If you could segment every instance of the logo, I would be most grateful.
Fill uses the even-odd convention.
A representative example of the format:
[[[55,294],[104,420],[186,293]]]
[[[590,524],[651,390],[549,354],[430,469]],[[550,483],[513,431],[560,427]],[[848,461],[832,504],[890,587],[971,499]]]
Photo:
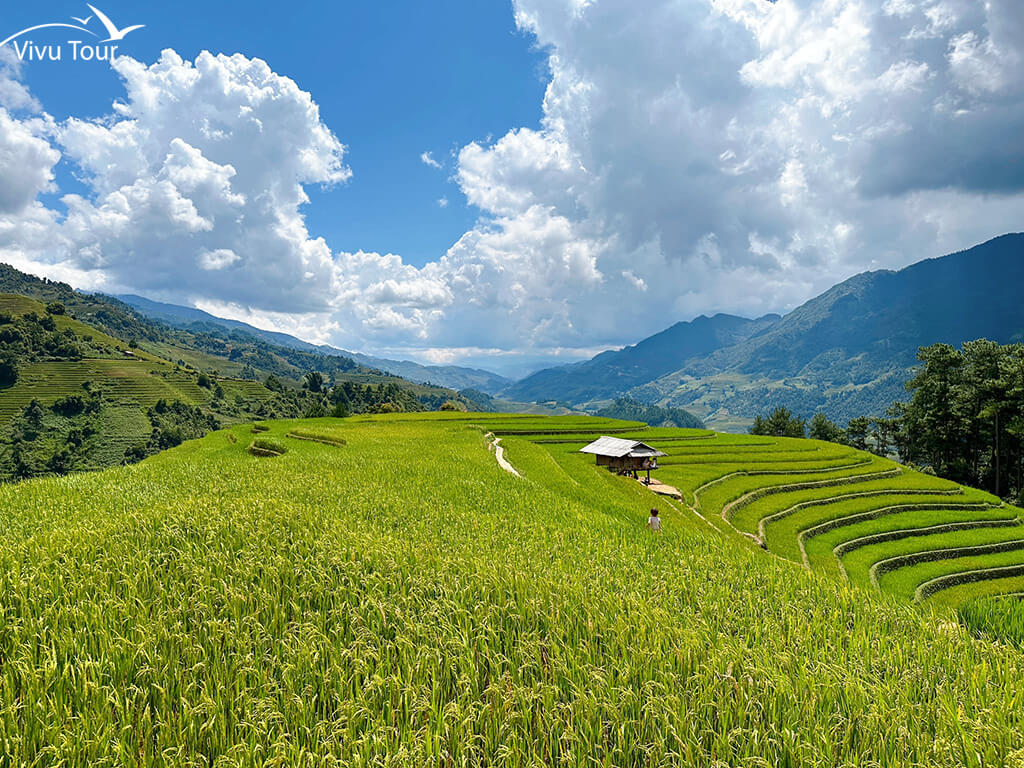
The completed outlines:
[[[10,44],[19,60],[24,61],[112,61],[119,46],[113,43],[123,40],[126,35],[145,26],[140,24],[118,28],[107,15],[91,4],[86,4],[92,14],[83,18],[70,17],[76,24],[57,22],[36,25],[23,29],[0,42],[0,47]],[[91,35],[95,41],[69,40],[65,43],[51,44],[39,44],[30,39],[22,39],[26,35],[34,31],[51,28],[66,28]],[[103,32],[96,32],[88,27],[94,17],[103,28]],[[106,39],[100,39],[104,33]]]

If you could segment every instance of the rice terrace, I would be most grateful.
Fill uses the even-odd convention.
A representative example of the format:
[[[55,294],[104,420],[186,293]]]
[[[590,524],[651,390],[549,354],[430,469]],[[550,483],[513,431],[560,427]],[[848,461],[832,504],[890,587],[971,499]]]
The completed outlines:
[[[0,768],[1024,768],[1024,0],[404,0],[320,3],[41,0],[6,4],[0,23]]]
[[[1005,598],[979,609],[975,598],[1024,592],[1024,546],[1018,511],[987,494],[903,469],[893,462],[828,443],[668,429],[602,418],[443,413],[264,422],[216,432],[131,466],[0,487],[3,622],[0,697],[4,752],[16,764],[645,765],[1020,765],[1024,680],[1019,611]],[[599,468],[578,448],[608,433],[645,440],[666,452],[657,476],[681,489],[680,501],[653,495],[643,484]],[[661,536],[644,530],[642,520],[655,503],[666,521]],[[497,435],[519,477],[498,466],[488,434]]]

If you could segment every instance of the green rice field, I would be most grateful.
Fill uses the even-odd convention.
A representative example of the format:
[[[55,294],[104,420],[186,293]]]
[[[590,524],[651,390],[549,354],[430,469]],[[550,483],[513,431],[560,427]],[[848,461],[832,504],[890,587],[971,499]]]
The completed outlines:
[[[1024,653],[1020,644],[1019,577],[963,581],[919,598],[918,589],[936,579],[1024,562],[1014,548],[959,557],[954,550],[1013,541],[1019,511],[987,496],[837,445],[690,430],[650,430],[625,421],[459,413],[368,416],[237,425],[130,466],[0,487],[0,763],[7,765],[153,766],[1024,766]],[[680,490],[681,500],[656,496],[642,484],[602,470],[578,450],[589,438],[607,433],[644,439],[669,454],[654,476]],[[871,567],[895,556],[913,559],[872,581]],[[518,477],[498,466],[489,433],[497,435]],[[662,509],[663,533],[645,530],[648,509]]]

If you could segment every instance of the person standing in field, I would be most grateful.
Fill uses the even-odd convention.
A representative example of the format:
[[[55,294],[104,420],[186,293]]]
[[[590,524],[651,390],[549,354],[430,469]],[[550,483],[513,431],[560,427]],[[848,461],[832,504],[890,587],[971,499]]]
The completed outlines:
[[[653,507],[650,511],[650,516],[647,522],[647,527],[655,532],[660,533],[661,529],[661,523],[659,515],[659,510]]]

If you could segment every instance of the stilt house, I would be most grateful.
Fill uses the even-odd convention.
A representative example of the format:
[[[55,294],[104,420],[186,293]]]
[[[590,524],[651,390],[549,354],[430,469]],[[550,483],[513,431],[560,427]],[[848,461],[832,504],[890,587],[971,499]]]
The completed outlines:
[[[640,441],[603,436],[581,449],[581,452],[596,455],[598,466],[607,466],[609,470],[621,473],[657,469],[657,458],[668,455]]]

